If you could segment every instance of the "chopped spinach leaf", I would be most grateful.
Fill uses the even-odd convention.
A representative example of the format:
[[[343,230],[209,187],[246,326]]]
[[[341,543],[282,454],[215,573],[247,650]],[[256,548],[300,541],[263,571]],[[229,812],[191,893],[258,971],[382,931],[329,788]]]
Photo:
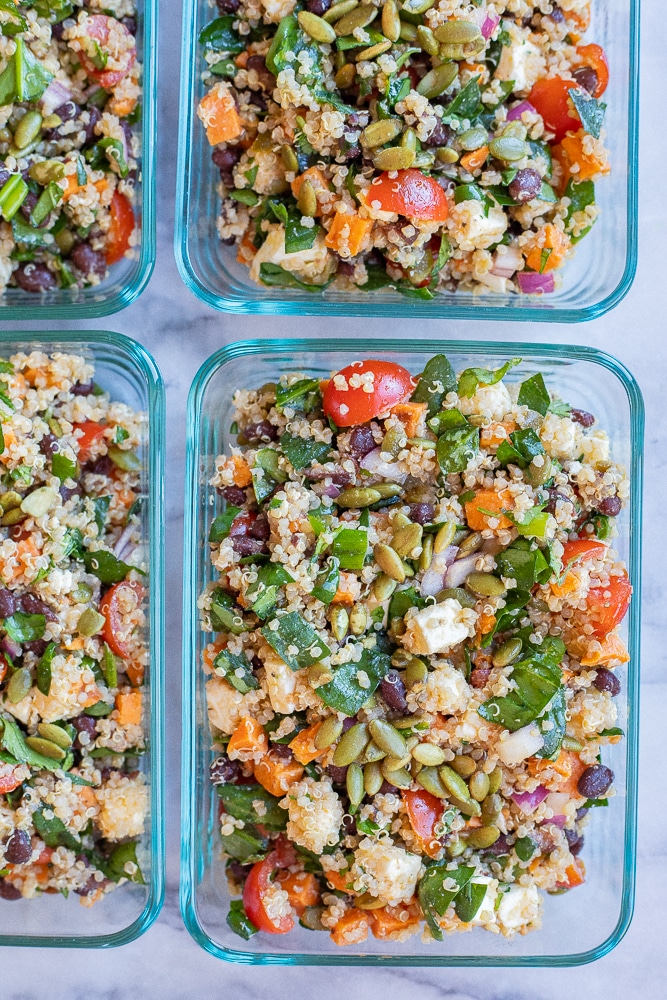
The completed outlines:
[[[490,386],[498,383],[510,370],[521,362],[521,358],[513,358],[507,362],[499,369],[493,370],[481,368],[473,368],[467,369],[460,374],[458,385],[458,395],[467,398],[472,397],[480,386]]]
[[[226,921],[232,932],[247,941],[259,930],[252,922],[245,912],[242,900],[239,899],[230,901],[230,906]]]
[[[280,444],[283,451],[295,470],[299,470],[309,466],[316,462],[321,463],[327,461],[331,453],[331,445],[326,443],[294,436],[285,431],[280,439]]]
[[[211,525],[209,533],[209,543],[217,544],[224,540],[229,535],[232,523],[236,517],[241,512],[241,508],[229,504],[223,513],[216,516]]]
[[[118,583],[125,579],[130,571],[137,568],[119,560],[111,551],[101,549],[94,551],[83,551],[83,561],[87,570],[98,578],[103,584],[108,585]]]
[[[268,830],[273,831],[280,831],[285,829],[287,822],[287,812],[279,806],[279,799],[273,796],[258,784],[238,785],[224,784],[217,787],[217,792],[221,799],[226,813],[238,820],[252,824],[260,824]],[[263,808],[260,814],[257,810],[255,803],[261,802]]]
[[[580,118],[585,131],[595,138],[599,139],[607,105],[601,102],[583,90],[572,88],[568,92]]]
[[[298,612],[293,611],[275,618],[260,630],[268,643],[290,668],[295,671],[318,662],[330,654],[331,650],[308,623]]]
[[[391,657],[377,649],[363,649],[360,659],[354,662],[347,663],[335,668],[333,678],[330,682],[317,688],[317,693],[323,702],[336,711],[341,712],[350,717],[356,714],[362,706],[375,691],[391,667]],[[358,677],[365,675],[367,686],[361,687]]]
[[[544,379],[542,374],[538,372],[523,382],[521,384],[517,401],[519,405],[525,405],[530,409],[539,413],[544,417],[548,411],[551,401],[550,396],[545,384]]]
[[[428,361],[423,371],[418,385],[411,398],[416,402],[426,402],[428,406],[428,415],[433,416],[441,410],[446,395],[450,392],[455,392],[457,384],[454,369],[445,355],[436,355]]]
[[[229,684],[242,694],[259,687],[258,681],[252,671],[252,667],[244,653],[234,654],[225,649],[219,652],[214,661],[215,666],[219,673],[221,670]]]

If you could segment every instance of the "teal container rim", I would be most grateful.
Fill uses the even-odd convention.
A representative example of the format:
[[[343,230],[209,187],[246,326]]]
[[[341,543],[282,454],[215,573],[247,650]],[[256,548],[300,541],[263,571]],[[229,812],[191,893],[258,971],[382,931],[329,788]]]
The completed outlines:
[[[111,948],[129,943],[145,933],[157,918],[163,905],[165,888],[164,737],[164,547],[162,543],[164,492],[165,412],[164,385],[160,371],[153,357],[142,345],[122,334],[106,331],[22,331],[3,331],[4,340],[26,341],[34,349],[48,343],[68,347],[86,346],[94,352],[97,344],[106,344],[125,354],[146,380],[149,409],[149,445],[148,449],[149,519],[151,672],[150,697],[150,748],[151,870],[146,903],[141,913],[131,924],[117,932],[98,935],[70,935],[26,936],[18,934],[0,936],[0,946],[63,948]]]
[[[626,737],[627,761],[623,887],[621,912],[615,929],[600,945],[588,951],[566,955],[534,955],[480,960],[474,956],[402,956],[260,953],[227,950],[214,942],[199,922],[194,892],[198,865],[194,763],[196,759],[197,718],[195,702],[197,607],[198,587],[196,553],[200,541],[192,534],[197,517],[199,490],[192,487],[197,482],[202,401],[210,378],[218,369],[234,359],[250,355],[288,355],[298,351],[310,353],[335,352],[359,355],[359,341],[348,339],[291,339],[277,340],[252,340],[234,343],[214,353],[198,370],[190,389],[187,408],[186,509],[184,531],[183,666],[180,909],[185,926],[195,941],[207,952],[229,962],[250,965],[312,965],[434,967],[570,967],[592,963],[610,952],[622,940],[632,920],[636,885],[637,795],[639,752],[639,686],[640,664],[642,497],[645,412],[642,393],[632,373],[614,356],[587,346],[529,343],[520,345],[523,359],[553,354],[554,359],[589,362],[601,366],[615,375],[624,387],[630,407],[630,433],[633,444],[630,474],[633,529],[629,534],[629,574],[635,591],[628,615],[629,653],[633,669],[627,673],[628,701],[630,708]],[[515,354],[517,346],[501,342],[422,340],[410,341],[377,341],[380,354],[470,352],[480,351],[493,356],[508,356],[508,350]]]
[[[142,91],[142,147],[140,167],[141,183],[140,251],[139,260],[131,283],[98,302],[87,302],[84,296],[77,302],[56,302],[42,305],[39,296],[26,293],[25,305],[5,305],[0,298],[0,321],[39,321],[47,319],[82,320],[107,316],[118,312],[130,305],[144,290],[153,272],[156,256],[156,131],[158,64],[158,20],[159,0],[142,0],[139,14],[143,29],[142,64],[143,68]]]
[[[174,244],[176,264],[182,279],[193,294],[206,304],[218,311],[243,315],[289,315],[322,316],[336,314],[354,316],[395,318],[399,315],[412,318],[555,323],[580,323],[598,318],[616,307],[627,296],[636,275],[638,255],[638,209],[640,0],[629,0],[630,18],[628,45],[631,88],[628,100],[628,130],[626,190],[628,219],[627,228],[627,253],[623,274],[615,289],[599,302],[580,308],[507,307],[482,304],[471,306],[438,306],[437,299],[430,302],[381,302],[371,294],[366,302],[334,303],[323,301],[315,296],[297,300],[261,297],[261,285],[252,297],[237,300],[213,289],[201,279],[191,258],[189,238],[192,156],[194,137],[194,99],[198,65],[198,44],[193,27],[196,23],[196,0],[183,0],[180,103],[180,116]]]

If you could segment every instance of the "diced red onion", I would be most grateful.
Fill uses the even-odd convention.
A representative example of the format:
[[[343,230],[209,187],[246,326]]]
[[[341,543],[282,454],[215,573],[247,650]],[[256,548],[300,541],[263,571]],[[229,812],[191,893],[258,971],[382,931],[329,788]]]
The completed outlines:
[[[540,785],[533,792],[513,793],[511,797],[515,804],[527,815],[532,814],[547,797],[549,793],[545,787]]]
[[[470,573],[474,571],[476,562],[478,557],[477,552],[455,561],[449,566],[445,575],[444,586],[447,588],[454,588],[461,587]]]
[[[458,550],[457,546],[449,546],[442,552],[434,555],[433,559],[429,568],[425,573],[420,584],[420,594],[424,597],[437,595],[445,586],[444,580],[447,569],[453,561]]]
[[[44,116],[50,115],[58,108],[72,99],[72,93],[61,81],[54,79],[49,83],[40,100],[41,109]]]
[[[6,634],[0,641],[0,650],[8,656],[12,660],[14,660],[22,654],[22,647],[8,636]]]
[[[544,274],[540,274],[536,272],[528,272],[524,271],[517,274],[517,281],[520,291],[525,294],[546,294],[555,291],[555,280],[552,272],[548,272]]]
[[[374,475],[380,476],[396,483],[402,484],[407,477],[406,473],[400,471],[395,463],[387,463],[381,456],[381,449],[377,447],[363,457],[360,464],[362,468]]]
[[[563,815],[558,815],[549,820],[545,822],[555,825],[561,829],[563,829],[565,825],[566,821],[566,817]]]
[[[513,121],[521,118],[522,114],[527,111],[536,114],[537,112],[534,106],[528,101],[522,101],[507,112],[507,121]]]
[[[497,15],[486,13],[485,19],[480,26],[482,34],[485,40],[488,40],[493,34],[499,23],[500,19]]]
[[[492,274],[502,277],[511,278],[517,270],[523,267],[523,256],[517,247],[511,246],[506,248],[506,252],[501,255],[497,251],[494,256],[494,263],[491,269]]]
[[[332,483],[324,489],[323,494],[324,495],[332,499],[334,499],[338,497],[342,491],[340,487]]]
[[[122,532],[114,546],[113,551],[117,558],[123,559],[128,549],[133,548],[132,538],[135,532],[135,525],[128,525]]]

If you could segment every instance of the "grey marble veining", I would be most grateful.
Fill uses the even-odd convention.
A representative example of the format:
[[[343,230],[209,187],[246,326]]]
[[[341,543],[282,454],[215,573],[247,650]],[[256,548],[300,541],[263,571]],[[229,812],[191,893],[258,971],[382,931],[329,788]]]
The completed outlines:
[[[610,955],[593,965],[569,970],[497,970],[250,968],[224,964],[202,952],[185,931],[178,911],[180,636],[181,566],[185,407],[189,383],[202,362],[217,348],[234,340],[258,336],[360,335],[359,321],[342,318],[314,320],[220,316],[203,305],[182,285],[173,260],[172,243],[180,33],[180,3],[164,0],[162,7],[159,254],[154,277],[140,300],[120,315],[80,326],[114,329],[136,337],[153,353],[164,374],[168,397],[167,531],[168,643],[167,649],[168,759],[168,879],[166,904],[156,924],[143,938],[120,950],[79,952],[9,949],[0,952],[0,1000],[199,1000],[217,998],[286,1000],[293,996],[378,1000],[382,996],[424,1000],[579,1000],[661,1000],[667,996],[667,896],[664,887],[667,864],[667,818],[664,789],[665,711],[667,704],[666,644],[662,633],[667,595],[667,576],[664,569],[665,477],[666,435],[664,314],[667,308],[667,285],[664,278],[664,235],[667,230],[666,140],[664,126],[664,101],[656,82],[664,78],[664,17],[661,3],[645,3],[643,12],[641,205],[640,210],[640,267],[630,294],[614,312],[586,326],[526,325],[431,322],[420,324],[420,334],[431,336],[583,343],[607,350],[621,359],[637,377],[647,404],[641,766],[637,896],[634,920],[624,940]],[[364,320],[363,335],[382,338],[404,333],[401,323]]]

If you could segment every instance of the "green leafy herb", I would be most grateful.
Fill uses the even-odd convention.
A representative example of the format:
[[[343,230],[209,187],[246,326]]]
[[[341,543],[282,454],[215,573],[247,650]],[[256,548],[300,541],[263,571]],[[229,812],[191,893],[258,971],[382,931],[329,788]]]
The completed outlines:
[[[444,123],[451,123],[451,119],[471,119],[474,115],[480,103],[481,97],[479,85],[479,77],[473,77],[459,92],[446,108],[443,117]]]
[[[230,906],[226,921],[232,932],[247,941],[259,930],[252,922],[245,912],[242,900],[230,900]]]
[[[18,102],[37,101],[42,95],[53,78],[53,76],[32,53],[19,36],[16,40],[16,49],[0,77],[0,106],[6,106]]]
[[[537,724],[542,734],[544,741],[542,748],[534,755],[541,758],[556,758],[560,751],[566,728],[566,714],[565,691],[560,687],[547,707],[537,720]]]
[[[522,362],[520,358],[513,358],[500,368],[495,370],[480,368],[473,368],[467,369],[460,374],[458,385],[458,395],[467,398],[472,397],[480,386],[488,386],[496,384],[514,367]]]
[[[572,243],[578,243],[592,228],[593,222],[575,235],[571,231],[571,223],[575,213],[582,213],[589,205],[595,205],[595,187],[593,181],[589,180],[579,182],[569,179],[564,195],[570,201],[565,218],[565,227],[571,238]]]
[[[261,504],[274,490],[277,484],[282,484],[288,479],[287,473],[280,466],[280,454],[273,448],[262,448],[256,453],[254,466],[251,471],[254,492],[258,503]]]
[[[3,36],[13,36],[27,30],[28,25],[27,21],[17,8],[13,0],[0,0],[0,10],[7,15],[10,19],[6,21],[2,20],[1,28]]]
[[[267,618],[275,608],[280,587],[293,581],[293,577],[279,564],[270,562],[259,569],[256,581],[249,586],[246,596],[251,603],[251,610],[261,619]]]
[[[133,842],[126,842],[115,847],[108,858],[100,864],[100,868],[107,876],[117,883],[122,877],[138,884],[144,885],[145,881],[137,860],[137,844]],[[129,874],[126,869],[126,865],[131,865],[134,870]]]
[[[56,452],[52,455],[51,466],[53,475],[59,479],[61,483],[69,479],[74,479],[78,471],[78,465],[75,459],[62,452]]]
[[[552,571],[550,566],[541,550],[537,547],[533,548],[527,539],[519,539],[510,546],[498,554],[495,561],[496,568],[501,576],[514,579],[518,588],[525,591],[530,591],[536,582],[545,583],[549,580]]]
[[[98,532],[98,536],[103,536],[107,516],[111,500],[111,496],[107,496],[96,497],[91,500],[94,511],[94,517]]]
[[[19,727],[14,720],[5,717],[0,719],[0,723],[3,727],[0,743],[15,762],[28,764],[32,768],[54,771],[65,769],[66,761],[59,762],[38,753],[29,748]]]
[[[330,654],[331,650],[318,635],[309,623],[297,612],[293,611],[278,617],[260,630],[268,643],[290,668],[295,671],[318,662]]]
[[[599,799],[587,799],[582,808],[603,807],[608,807],[608,798],[601,798]]]
[[[368,836],[372,836],[383,828],[378,824],[371,820],[357,820],[356,824],[357,832]]]
[[[439,435],[436,450],[436,456],[441,469],[446,474],[462,472],[479,451],[479,428],[470,424],[458,410],[446,410],[437,417]]]
[[[250,664],[244,653],[238,654],[231,653],[226,649],[222,649],[213,662],[217,670],[222,672],[226,680],[237,690],[242,694],[246,694],[250,690],[257,689],[259,685],[257,679],[254,675]]]
[[[259,784],[237,785],[229,784],[217,785],[217,792],[221,799],[226,813],[238,820],[252,824],[260,824],[269,831],[281,831],[285,829],[287,822],[287,812],[280,807],[278,798],[274,797]],[[262,813],[258,813],[254,803],[260,801],[263,805]]]
[[[388,613],[389,623],[396,618],[404,618],[410,608],[416,607],[420,610],[426,607],[426,600],[418,594],[417,590],[413,586],[403,590],[395,591],[390,601]]]
[[[58,24],[71,15],[73,11],[73,6],[70,0],[34,0],[34,7],[40,17],[50,20],[52,24]]]
[[[215,19],[204,27],[199,34],[199,43],[209,50],[226,52],[230,54],[239,54],[246,50],[246,43],[233,28],[235,19],[234,15],[227,15]]]
[[[446,862],[437,862],[428,865],[425,873],[418,886],[418,900],[432,936],[440,942],[443,938],[437,918],[444,916],[449,906],[464,886],[468,884],[475,871],[474,866],[460,866],[452,871],[445,867]]]
[[[54,848],[62,846],[72,851],[80,851],[81,847],[80,840],[69,832],[66,826],[57,816],[53,815],[47,819],[43,809],[38,809],[32,814],[33,824],[38,835],[43,840],[47,847]]]
[[[456,895],[454,905],[455,911],[458,918],[466,924],[473,920],[484,900],[487,890],[486,884],[482,883],[476,883],[469,879]]]
[[[560,688],[562,680],[560,664],[565,653],[565,647],[562,640],[548,635],[541,645],[530,648],[528,656],[514,664],[511,677],[515,688],[508,695],[493,698],[483,703],[478,709],[478,713],[488,721],[498,724],[511,731],[515,731],[534,721],[545,709]]]
[[[311,40],[301,29],[294,13],[282,18],[279,23],[265,59],[267,68],[276,76],[285,68],[295,69],[298,77],[302,82],[313,83],[321,79],[322,75],[321,64],[321,52],[318,45]],[[301,52],[307,52],[310,56],[310,69],[306,74],[301,67],[298,57]]]
[[[52,676],[52,662],[58,648],[56,642],[50,642],[41,657],[36,669],[36,685],[39,691],[47,698],[50,692]]]
[[[536,850],[536,845],[530,837],[526,836],[515,840],[514,848],[520,861],[527,863],[534,854]]]
[[[544,448],[539,437],[531,427],[511,432],[509,440],[502,441],[497,450],[496,457],[501,465],[515,464],[524,470],[537,455],[544,455]]]
[[[264,859],[267,855],[269,842],[267,838],[260,836],[255,827],[246,827],[242,829],[235,829],[233,833],[226,835],[221,835],[222,848],[226,854],[244,864],[252,864]]]
[[[123,581],[131,570],[136,568],[120,560],[111,552],[107,550],[101,549],[94,551],[84,551],[83,558],[87,571],[95,575],[104,585],[111,585]]]
[[[30,614],[18,611],[3,620],[3,626],[10,639],[20,644],[40,640],[44,634],[46,623],[46,617],[42,614]]]
[[[368,534],[363,528],[342,528],[337,531],[332,548],[333,554],[339,561],[340,568],[346,570],[362,570],[368,547]]]
[[[326,684],[317,688],[317,694],[323,702],[336,711],[341,712],[350,717],[356,714],[362,706],[375,691],[391,667],[391,660],[390,656],[376,649],[363,649],[361,657],[358,661],[347,663],[335,668],[333,679]],[[359,682],[359,677],[365,675],[368,682],[367,686],[362,687]]]
[[[559,416],[568,416],[571,412],[571,408],[569,404],[561,400],[552,400],[549,407],[549,412],[553,413]]]
[[[436,355],[428,361],[421,376],[419,383],[411,398],[416,402],[426,402],[428,406],[428,415],[432,416],[440,411],[447,393],[456,391],[457,382],[453,367],[445,355]]]
[[[320,292],[327,286],[319,284],[308,284],[299,280],[295,275],[276,264],[268,263],[262,263],[260,266],[260,278],[263,283],[268,286],[287,287],[294,288],[309,292]]]
[[[568,92],[581,120],[584,130],[595,138],[599,139],[607,105],[601,102],[583,90],[572,88]]]
[[[278,385],[276,389],[276,408],[281,414],[287,406],[293,410],[308,413],[317,407],[321,401],[321,397],[318,379],[308,378],[295,381],[289,386]]]
[[[317,576],[312,592],[312,596],[328,605],[332,602],[337,591],[340,578],[340,563],[337,557],[331,555],[327,564]]]
[[[211,525],[209,533],[209,542],[215,544],[219,543],[228,537],[232,523],[236,517],[241,512],[241,508],[229,504],[223,513],[216,516]]]
[[[84,714],[94,718],[102,718],[108,716],[114,709],[114,704],[105,702],[101,700],[85,709]]]
[[[15,215],[11,218],[12,228],[12,232],[15,242],[23,247],[30,247],[34,248],[45,247],[53,248],[53,243],[50,235],[47,229],[37,229],[32,226],[19,215]],[[3,215],[7,216],[3,207]],[[28,190],[26,189],[25,194],[27,198]]]
[[[338,51],[346,51],[352,49],[359,48],[361,43],[353,34],[336,38],[336,47]],[[384,37],[380,32],[373,28],[366,28],[365,30],[368,35],[369,43],[373,45],[383,41]]]
[[[300,252],[311,248],[320,230],[319,225],[305,226],[301,223],[302,214],[295,208],[289,208],[285,203],[275,199],[269,199],[268,204],[276,218],[283,223],[285,230],[285,237],[284,242],[286,254]]]
[[[517,401],[519,405],[524,405],[544,416],[548,412],[551,400],[542,374],[538,372],[523,382],[521,384]]]
[[[515,525],[519,534],[524,537],[545,538],[550,515],[543,510],[543,506],[535,506],[527,510],[520,521],[513,519]]]
[[[321,463],[327,461],[331,453],[331,445],[326,443],[294,436],[285,431],[280,439],[280,445],[295,471],[309,466],[316,462]]]
[[[239,635],[249,630],[249,626],[244,621],[240,611],[231,595],[220,589],[213,591],[210,610],[211,625],[214,631],[220,631],[229,632],[235,635]]]

